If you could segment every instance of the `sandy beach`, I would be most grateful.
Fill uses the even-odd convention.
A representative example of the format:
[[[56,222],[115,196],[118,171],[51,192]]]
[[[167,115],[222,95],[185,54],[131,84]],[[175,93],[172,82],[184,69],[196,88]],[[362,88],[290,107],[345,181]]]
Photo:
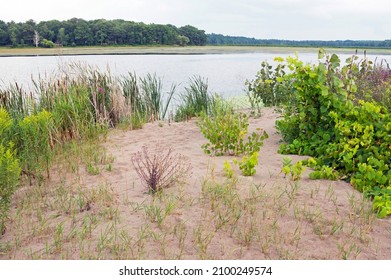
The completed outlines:
[[[371,203],[350,185],[343,181],[310,180],[307,175],[312,171],[308,168],[300,181],[293,181],[281,173],[283,155],[277,153],[280,140],[274,125],[278,115],[273,109],[263,109],[261,118],[250,118],[249,133],[258,127],[266,130],[269,136],[261,149],[255,175],[251,177],[242,176],[236,167],[234,181],[226,178],[223,171],[224,159],[232,163],[233,157],[228,156],[214,157],[204,154],[201,145],[207,141],[200,132],[195,119],[185,122],[174,123],[160,122],[148,123],[140,130],[116,129],[110,131],[102,145],[111,163],[92,175],[82,162],[74,173],[59,163],[53,168],[51,179],[40,186],[22,186],[14,195],[11,214],[6,233],[1,239],[1,259],[391,259],[391,218],[379,219],[371,212]],[[175,152],[183,155],[191,165],[191,171],[185,183],[169,187],[161,194],[153,197],[142,184],[131,162],[131,156],[145,145],[153,150],[158,143],[163,147],[171,146]],[[290,156],[294,162],[304,157]],[[217,194],[217,189],[223,191]]]

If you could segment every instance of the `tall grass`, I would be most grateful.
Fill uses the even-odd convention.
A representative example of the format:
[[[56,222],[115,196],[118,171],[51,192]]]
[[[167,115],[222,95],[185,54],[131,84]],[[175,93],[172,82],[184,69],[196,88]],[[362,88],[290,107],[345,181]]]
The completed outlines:
[[[121,79],[113,76],[109,70],[102,71],[88,65],[78,64],[70,64],[66,70],[57,75],[50,78],[39,78],[33,81],[33,90],[28,92],[16,83],[0,90],[0,231],[4,230],[4,225],[11,196],[17,184],[20,174],[27,175],[31,186],[34,181],[40,184],[45,177],[49,177],[51,160],[58,151],[57,147],[65,147],[64,144],[74,141],[87,141],[95,139],[109,128],[128,122],[135,128],[141,127],[143,122],[163,119],[166,115],[176,88],[173,84],[167,95],[163,92],[163,83],[161,78],[148,74],[143,79],[131,74]]]
[[[27,93],[19,84],[15,82],[14,84],[10,84],[8,88],[4,89],[0,89],[0,107],[5,109],[11,115],[13,119],[20,119],[27,115],[31,112],[32,99],[32,95]]]
[[[214,100],[214,96],[209,93],[208,88],[208,80],[199,76],[193,76],[189,81],[189,85],[185,88],[185,92],[181,96],[181,104],[178,106],[175,117],[176,120],[186,120],[198,115],[202,112],[209,113],[211,104]]]

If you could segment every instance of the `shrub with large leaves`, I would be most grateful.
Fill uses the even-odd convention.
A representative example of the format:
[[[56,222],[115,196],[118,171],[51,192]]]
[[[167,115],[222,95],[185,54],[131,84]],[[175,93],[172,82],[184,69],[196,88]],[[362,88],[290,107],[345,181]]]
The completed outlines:
[[[376,75],[372,72],[378,69],[365,59],[358,62],[356,57],[350,58],[342,67],[338,55],[325,56],[322,50],[319,54],[320,63],[316,65],[305,64],[296,58],[287,58],[286,63],[291,72],[283,77],[292,81],[292,99],[286,103],[282,119],[277,121],[277,127],[286,143],[280,145],[280,152],[285,153],[308,155],[315,157],[319,168],[326,166],[341,177],[350,182],[357,189],[363,192],[369,197],[374,199],[373,209],[382,217],[391,214],[391,196],[390,192],[391,180],[391,115],[389,110],[377,102],[379,95],[386,96],[381,94],[380,87],[373,91],[368,91],[367,84],[359,80]],[[372,92],[376,92],[376,96],[371,97]],[[320,176],[310,176],[315,178]]]

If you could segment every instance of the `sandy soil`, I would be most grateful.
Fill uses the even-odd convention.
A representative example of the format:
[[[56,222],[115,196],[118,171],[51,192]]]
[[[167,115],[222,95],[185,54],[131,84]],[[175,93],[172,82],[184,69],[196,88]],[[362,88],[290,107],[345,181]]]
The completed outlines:
[[[371,205],[348,184],[342,181],[310,180],[306,171],[301,180],[294,182],[280,174],[283,156],[277,153],[280,137],[276,132],[274,124],[278,115],[271,109],[264,109],[262,117],[250,120],[249,132],[258,127],[265,129],[269,135],[261,150],[256,174],[252,177],[244,177],[237,171],[237,183],[231,185],[231,193],[217,198],[212,195],[211,186],[228,184],[223,172],[223,160],[233,161],[231,156],[213,157],[204,154],[201,145],[207,141],[199,131],[195,120],[181,123],[149,123],[139,130],[130,131],[116,130],[111,131],[104,145],[114,159],[111,171],[104,170],[98,175],[90,175],[82,168],[78,175],[70,174],[53,178],[48,186],[40,188],[42,200],[32,200],[27,204],[24,195],[33,193],[26,186],[15,195],[10,225],[6,233],[1,239],[3,251],[0,258],[89,259],[241,259],[391,259],[391,218],[377,219],[371,212]],[[131,162],[131,155],[140,150],[143,144],[153,149],[158,144],[174,147],[175,152],[185,155],[193,168],[186,184],[167,188],[159,199],[154,200],[141,183]],[[81,189],[90,200],[71,214],[60,207],[59,182],[65,186],[64,200],[77,196]],[[152,215],[153,209],[163,210],[162,218],[159,222],[158,215]],[[28,213],[19,207],[32,204]],[[294,161],[299,160],[299,156],[290,156]],[[238,210],[238,219],[232,218]],[[25,223],[20,216],[31,221]],[[63,229],[60,235],[59,223]]]

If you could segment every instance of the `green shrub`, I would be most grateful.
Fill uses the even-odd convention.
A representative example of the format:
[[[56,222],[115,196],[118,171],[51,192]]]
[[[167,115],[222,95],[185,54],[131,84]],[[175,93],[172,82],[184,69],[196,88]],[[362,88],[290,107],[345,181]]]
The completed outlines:
[[[246,139],[248,128],[248,118],[246,114],[242,113],[234,113],[230,110],[226,111],[217,112],[213,115],[209,116],[202,112],[200,118],[197,124],[205,138],[209,139],[209,143],[202,145],[205,153],[219,156],[224,154],[233,155],[251,154],[255,152],[258,152],[263,144],[263,140],[269,137],[265,131],[258,129],[249,136]]]
[[[244,142],[248,127],[248,117],[244,114],[229,113],[225,114],[218,114],[215,116],[209,116],[205,113],[203,111],[197,124],[205,138],[209,139],[209,143],[202,145],[204,152],[208,154],[221,155],[227,154],[232,155],[239,155],[243,153]]]
[[[378,195],[375,196],[373,200],[373,211],[376,212],[379,218],[383,218],[389,215],[391,215],[391,187],[386,188],[388,189],[383,189],[382,193]]]
[[[236,160],[234,161],[237,165],[238,163],[239,168],[244,176],[251,176],[256,174],[256,170],[255,168],[258,164],[258,158],[259,154],[258,152],[254,152],[248,156],[247,155],[243,156],[241,160],[240,161]]]
[[[55,45],[52,41],[45,39],[43,39],[40,43],[40,45],[44,48],[54,48],[55,46]]]
[[[20,141],[19,154],[23,171],[32,177],[36,177],[40,176],[42,171],[46,170],[48,177],[49,175],[49,169],[51,157],[51,134],[53,123],[52,115],[46,111],[39,112],[40,113],[26,117],[18,123]]]
[[[362,79],[372,79],[376,75],[370,62],[365,59],[360,62],[354,57],[346,61],[345,65],[341,68],[339,57],[335,54],[325,57],[322,50],[319,54],[320,61],[318,65],[304,64],[296,58],[288,58],[287,63],[291,72],[282,78],[292,81],[293,99],[285,105],[282,119],[278,120],[276,125],[285,143],[281,145],[279,151],[283,153],[310,155],[316,158],[315,172],[311,173],[310,177],[314,179],[322,178],[335,179],[340,176],[351,182],[354,187],[374,200],[374,209],[380,216],[389,215],[390,196],[387,190],[391,185],[391,115],[389,110],[377,102],[379,96],[385,96],[387,93],[381,93],[381,87],[374,86],[374,92],[370,91]]]
[[[260,109],[262,105],[267,106],[277,106],[281,105],[285,103],[289,100],[291,93],[290,89],[291,89],[290,81],[282,78],[286,74],[285,69],[287,65],[280,63],[274,68],[267,62],[265,61],[261,63],[261,70],[257,72],[255,79],[251,81],[245,81],[248,88],[247,95],[254,111],[256,109],[260,114]],[[275,61],[279,62],[283,62],[283,58],[275,58]]]
[[[224,162],[224,168],[223,166],[224,173],[226,177],[231,179],[232,177],[233,179],[234,174],[234,170],[233,170],[231,165],[226,159]]]
[[[5,225],[7,214],[11,201],[11,197],[14,192],[16,187],[18,183],[21,170],[20,168],[18,159],[16,158],[16,154],[11,144],[10,148],[6,148],[0,143],[0,236],[5,230]]]
[[[339,176],[338,172],[336,171],[332,168],[328,166],[321,166],[321,167],[314,171],[309,174],[310,179],[311,179],[315,180],[320,179],[337,180]]]
[[[303,161],[299,161],[294,164],[292,164],[292,159],[288,157],[284,157],[282,161],[283,165],[281,172],[285,174],[285,177],[289,174],[292,180],[295,181],[300,180],[304,171],[305,171],[305,167],[303,163]]]
[[[243,113],[235,113],[232,106],[226,101],[216,97],[210,109],[210,116],[202,111],[199,120],[197,124],[205,138],[210,141],[202,146],[205,153],[218,156],[225,155],[237,156],[244,155],[240,160],[234,160],[234,163],[238,165],[244,176],[253,176],[256,172],[255,168],[258,164],[259,151],[263,145],[263,142],[268,136],[266,132],[258,128],[248,136],[248,128],[249,124],[247,115]],[[232,178],[234,174],[229,163],[225,160],[224,165],[224,170],[225,174],[228,178]]]

